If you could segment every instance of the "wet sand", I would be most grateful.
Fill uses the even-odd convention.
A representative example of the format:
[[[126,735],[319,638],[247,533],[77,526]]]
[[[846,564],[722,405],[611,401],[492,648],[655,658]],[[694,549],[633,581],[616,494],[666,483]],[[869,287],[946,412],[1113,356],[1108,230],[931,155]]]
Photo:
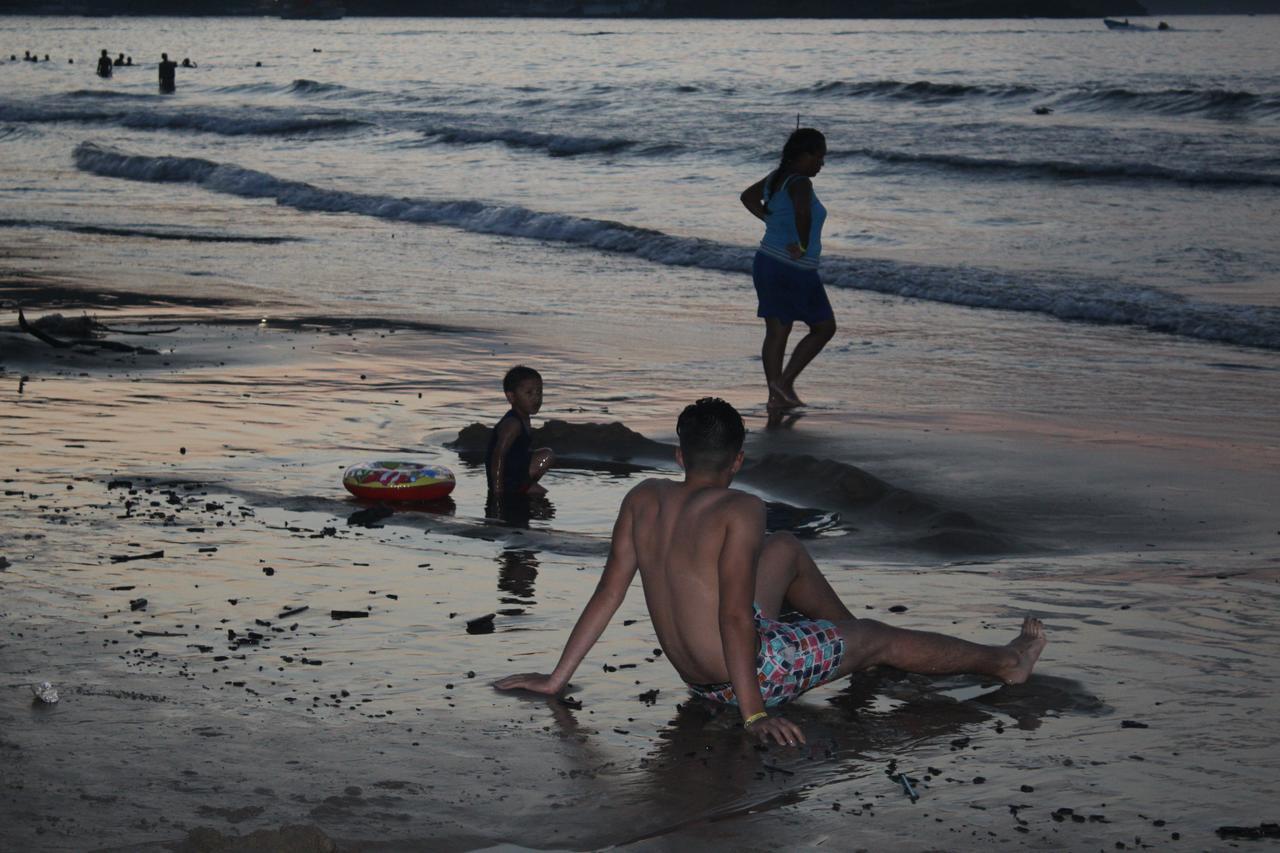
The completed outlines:
[[[628,451],[608,454],[587,424],[611,423],[631,393],[673,419],[675,392],[657,386],[577,388],[555,441],[570,463],[550,476],[550,500],[515,522],[486,518],[481,482],[464,428],[497,419],[501,400],[487,389],[511,360],[511,336],[488,330],[328,315],[282,305],[262,323],[261,307],[228,300],[133,297],[80,283],[5,279],[0,337],[0,618],[1,841],[7,849],[216,849],[217,838],[304,824],[297,850],[324,836],[344,850],[627,847],[637,849],[1216,849],[1259,845],[1218,831],[1276,822],[1274,762],[1280,535],[1252,487],[1195,519],[1196,494],[1159,515],[1141,483],[1115,467],[1105,500],[1133,515],[1099,523],[1081,489],[1059,503],[1068,530],[1098,529],[1096,540],[1046,541],[1048,506],[1026,513],[975,499],[964,478],[925,490],[904,481],[916,460],[943,459],[962,441],[977,454],[992,432],[916,435],[911,456],[889,454],[871,422],[855,426],[864,449],[818,465],[803,435],[756,430],[745,484],[775,501],[779,527],[799,525],[839,593],[869,617],[992,643],[1010,639],[1025,612],[1044,619],[1051,641],[1032,680],[1017,687],[877,672],[815,690],[788,710],[810,739],[806,749],[755,748],[727,716],[692,701],[657,650],[638,585],[576,677],[567,702],[495,693],[488,682],[509,672],[550,668],[603,563],[611,514],[628,487],[644,476],[676,476],[661,450],[674,438],[655,414],[628,417]],[[362,524],[337,479],[347,463],[392,454],[445,463],[460,475],[454,501]],[[14,329],[18,300],[35,316],[86,311],[114,330],[108,338],[156,350],[153,355],[52,348]],[[56,706],[33,703],[29,684],[49,680],[62,694]]]

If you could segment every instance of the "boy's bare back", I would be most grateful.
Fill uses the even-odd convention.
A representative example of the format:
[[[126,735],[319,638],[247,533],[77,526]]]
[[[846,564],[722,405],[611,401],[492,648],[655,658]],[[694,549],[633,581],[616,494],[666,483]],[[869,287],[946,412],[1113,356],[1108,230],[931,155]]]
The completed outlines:
[[[711,487],[691,488],[686,484],[654,479],[638,485],[628,495],[620,512],[620,524],[628,524],[653,628],[672,665],[687,683],[715,683],[729,680],[718,619],[721,597],[718,571],[723,560],[735,560],[754,569],[764,538],[764,505],[758,498],[735,489]]]

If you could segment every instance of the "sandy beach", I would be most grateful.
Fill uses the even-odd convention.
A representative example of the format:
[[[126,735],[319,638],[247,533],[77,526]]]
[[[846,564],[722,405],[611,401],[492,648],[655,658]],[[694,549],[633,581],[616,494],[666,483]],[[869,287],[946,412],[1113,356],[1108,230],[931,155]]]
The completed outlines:
[[[1280,202],[1280,16],[1173,16],[1168,31],[1111,31],[1098,20],[661,20],[34,16],[0,15],[0,185],[0,851],[966,850],[1273,850],[1280,830],[1280,645]],[[707,394],[731,401],[749,428],[738,486],[766,500],[769,528],[798,535],[855,614],[992,644],[1010,641],[1027,614],[1044,621],[1050,643],[1025,685],[869,671],[808,692],[784,712],[808,735],[805,748],[757,747],[733,714],[694,701],[661,651],[638,583],[561,698],[497,692],[490,683],[511,673],[550,670],[601,573],[618,504],[645,477],[677,478],[675,420],[684,405]],[[825,133],[821,275],[839,329],[795,385],[807,407],[768,411],[751,259],[762,232],[738,195],[770,172],[797,120]],[[487,505],[482,451],[504,410],[501,377],[517,362],[538,368],[546,383],[534,440],[556,451],[545,498],[499,508]],[[450,467],[458,488],[443,502],[386,509],[355,501],[340,484],[348,465],[400,458]],[[161,51],[195,60],[162,96],[154,64]],[[140,59],[103,80],[92,73],[102,49]]]
[[[550,667],[603,562],[612,512],[628,487],[644,476],[677,476],[669,458],[677,392],[652,383],[617,388],[600,370],[572,408],[549,406],[547,427],[566,463],[551,476],[549,500],[524,520],[487,519],[468,426],[495,420],[493,379],[511,359],[507,331],[316,314],[301,307],[260,305],[120,290],[52,277],[47,264],[9,256],[0,339],[4,497],[0,501],[3,837],[10,850],[427,849],[1013,849],[1261,849],[1275,819],[1277,581],[1273,453],[1234,468],[1217,464],[1231,449],[1113,438],[1127,463],[1032,494],[1016,485],[1072,466],[1073,445],[1102,446],[1095,436],[1002,431],[958,418],[892,441],[873,417],[846,427],[860,451],[821,463],[801,430],[768,430],[754,417],[744,484],[773,501],[772,524],[802,533],[842,596],[872,617],[990,642],[1010,638],[1024,612],[1045,619],[1051,641],[1034,678],[1018,687],[877,672],[814,690],[787,712],[809,733],[806,749],[755,748],[729,718],[692,701],[658,649],[637,587],[561,702],[500,694],[488,682],[511,671]],[[453,501],[364,523],[338,481],[345,464],[389,453],[443,463],[459,474]],[[17,329],[17,307],[32,321],[53,313],[94,318],[104,339],[154,350],[149,354],[49,345]],[[999,476],[1021,509],[973,500],[972,479],[993,442],[1017,448]],[[47,679],[60,691],[57,705],[33,702],[30,685]],[[960,457],[950,474],[921,475],[940,459]],[[1139,471],[1165,470],[1154,499]],[[630,431],[598,432],[619,419]]]

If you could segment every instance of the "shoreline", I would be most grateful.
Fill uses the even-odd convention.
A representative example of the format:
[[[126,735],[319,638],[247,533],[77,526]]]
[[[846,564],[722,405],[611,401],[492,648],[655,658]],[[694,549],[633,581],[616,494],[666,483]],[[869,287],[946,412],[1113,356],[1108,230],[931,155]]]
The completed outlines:
[[[1023,419],[1012,424],[974,416],[849,415],[818,405],[751,432],[740,486],[779,503],[779,512],[836,513],[845,523],[810,543],[817,553],[835,556],[852,546],[881,558],[929,564],[976,557],[1081,553],[1080,542],[1092,542],[1098,551],[1194,548],[1207,535],[1256,549],[1271,544],[1267,470],[1280,466],[1280,455],[1255,446],[1245,458],[1236,442],[1174,441],[1099,427],[1064,433],[1061,423]],[[53,311],[74,322],[105,311],[109,339],[157,345],[165,352],[152,356],[51,348],[13,328],[0,333],[0,365],[28,376],[26,398],[54,377],[109,380],[121,390],[147,376],[189,371],[224,398],[213,408],[180,398],[164,404],[190,406],[186,430],[212,433],[203,448],[193,436],[179,463],[151,455],[140,423],[127,427],[141,444],[133,454],[153,461],[132,474],[161,479],[184,469],[265,506],[323,509],[331,481],[302,471],[293,486],[247,471],[233,436],[216,425],[221,414],[236,408],[250,424],[261,407],[297,409],[343,433],[344,441],[310,450],[321,455],[301,467],[320,466],[342,447],[342,455],[423,455],[456,468],[464,491],[473,493],[454,529],[460,535],[488,535],[476,472],[485,438],[463,438],[497,410],[493,400],[472,401],[471,388],[487,386],[506,366],[495,343],[527,353],[532,344],[504,331],[272,307],[220,297],[190,297],[41,283],[36,301],[30,283],[0,283],[0,307],[28,306],[33,324]],[[608,533],[614,507],[625,491],[583,476],[597,469],[615,477],[675,476],[673,436],[660,426],[656,442],[630,429],[657,426],[651,418],[592,405],[543,414],[541,433],[567,460],[560,512],[579,522],[540,524],[566,548],[578,533],[597,540]],[[315,434],[286,418],[267,418],[244,450],[288,457],[288,433]],[[1226,508],[1207,500],[1206,473],[1233,470],[1238,482],[1236,500]],[[645,389],[643,411],[679,411],[676,399]],[[423,412],[446,412],[446,420],[422,435]],[[1111,502],[1119,524],[1103,523],[1098,500]],[[1159,498],[1143,497],[1142,479],[1161,481]],[[383,422],[375,433],[362,436],[358,424],[366,416]],[[86,463],[100,465],[90,448],[74,447]],[[136,338],[159,324],[172,334]],[[462,367],[479,355],[491,368]],[[584,396],[608,399],[601,388],[587,388]],[[167,394],[174,380],[166,379],[152,396]],[[416,353],[425,340],[439,355]],[[749,423],[763,414],[745,410]],[[273,388],[290,389],[279,400]],[[77,396],[59,391],[64,403]]]

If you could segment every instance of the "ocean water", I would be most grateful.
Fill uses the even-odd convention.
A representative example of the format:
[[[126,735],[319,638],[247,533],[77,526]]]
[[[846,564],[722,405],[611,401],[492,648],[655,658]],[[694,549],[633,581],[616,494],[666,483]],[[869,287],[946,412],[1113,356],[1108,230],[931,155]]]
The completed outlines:
[[[1274,60],[1280,17],[1176,17],[1171,32],[1113,33],[1094,20],[922,21],[646,21],[459,19],[106,19],[0,18],[0,56],[50,53],[51,63],[0,62],[0,220],[8,240],[56,253],[61,270],[108,282],[499,329],[511,337],[513,351],[551,354],[548,417],[585,400],[631,423],[667,422],[669,400],[654,385],[726,392],[745,405],[758,402],[758,328],[748,270],[761,227],[738,204],[739,190],[768,172],[796,119],[826,132],[831,153],[815,187],[830,211],[822,265],[842,331],[800,382],[819,418],[897,419],[905,413],[1019,423],[1034,431],[1116,427],[1165,445],[1212,439],[1274,454],[1280,332],[1280,68]],[[159,96],[153,62],[162,50],[199,66],[178,71],[178,93]],[[140,62],[103,82],[91,73],[100,48]]]

